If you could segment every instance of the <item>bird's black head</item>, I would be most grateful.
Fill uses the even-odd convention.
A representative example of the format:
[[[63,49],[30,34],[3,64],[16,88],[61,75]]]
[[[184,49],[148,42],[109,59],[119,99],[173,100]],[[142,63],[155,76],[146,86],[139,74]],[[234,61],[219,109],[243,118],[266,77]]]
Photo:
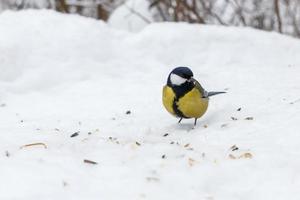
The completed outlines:
[[[167,85],[173,89],[176,94],[176,95],[178,98],[182,96],[192,89],[194,86],[193,76],[193,72],[187,67],[178,67],[174,69],[173,69],[169,75],[167,83]]]
[[[173,69],[169,75],[167,85],[171,87],[174,86],[179,86],[185,84],[185,83],[190,81],[193,76],[193,72],[187,67],[178,67],[174,69]]]

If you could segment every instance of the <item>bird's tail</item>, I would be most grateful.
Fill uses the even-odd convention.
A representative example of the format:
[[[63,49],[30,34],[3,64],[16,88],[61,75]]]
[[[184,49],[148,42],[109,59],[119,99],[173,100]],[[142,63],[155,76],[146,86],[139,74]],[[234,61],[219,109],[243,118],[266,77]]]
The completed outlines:
[[[208,92],[208,97],[220,94],[227,93],[223,91],[222,92],[218,92],[210,91],[212,92]]]

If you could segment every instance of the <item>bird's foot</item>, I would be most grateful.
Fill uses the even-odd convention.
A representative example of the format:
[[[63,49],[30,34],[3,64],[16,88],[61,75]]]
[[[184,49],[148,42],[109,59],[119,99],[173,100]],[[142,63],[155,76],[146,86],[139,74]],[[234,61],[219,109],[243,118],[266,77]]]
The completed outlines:
[[[183,118],[179,118],[181,119],[177,122],[180,123],[181,122]]]
[[[197,119],[199,118],[195,118],[194,124],[194,128],[195,127],[197,123]]]

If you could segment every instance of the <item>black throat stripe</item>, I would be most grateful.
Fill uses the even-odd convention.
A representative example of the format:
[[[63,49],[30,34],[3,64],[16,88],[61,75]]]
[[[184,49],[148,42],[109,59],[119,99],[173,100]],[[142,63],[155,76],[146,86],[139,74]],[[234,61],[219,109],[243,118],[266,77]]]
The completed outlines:
[[[175,99],[174,97],[172,106],[175,113],[178,117],[187,118],[178,107],[178,104],[177,104],[180,99],[181,98],[186,94],[191,91],[194,87],[194,84],[191,82],[186,82],[185,84],[178,86],[173,86],[172,88],[175,94]]]
[[[177,104],[179,99],[176,97],[173,99],[173,102],[172,106],[174,111],[176,115],[177,116],[181,118],[189,118],[185,116],[179,109]]]

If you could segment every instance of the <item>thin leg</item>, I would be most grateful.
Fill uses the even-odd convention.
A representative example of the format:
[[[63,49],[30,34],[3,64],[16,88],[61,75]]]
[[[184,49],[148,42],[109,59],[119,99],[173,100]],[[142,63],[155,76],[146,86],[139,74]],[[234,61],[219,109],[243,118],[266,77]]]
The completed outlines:
[[[199,118],[195,118],[194,125],[195,126],[196,126],[197,120]]]
[[[183,118],[179,118],[181,119],[177,122],[180,123],[181,122]]]

